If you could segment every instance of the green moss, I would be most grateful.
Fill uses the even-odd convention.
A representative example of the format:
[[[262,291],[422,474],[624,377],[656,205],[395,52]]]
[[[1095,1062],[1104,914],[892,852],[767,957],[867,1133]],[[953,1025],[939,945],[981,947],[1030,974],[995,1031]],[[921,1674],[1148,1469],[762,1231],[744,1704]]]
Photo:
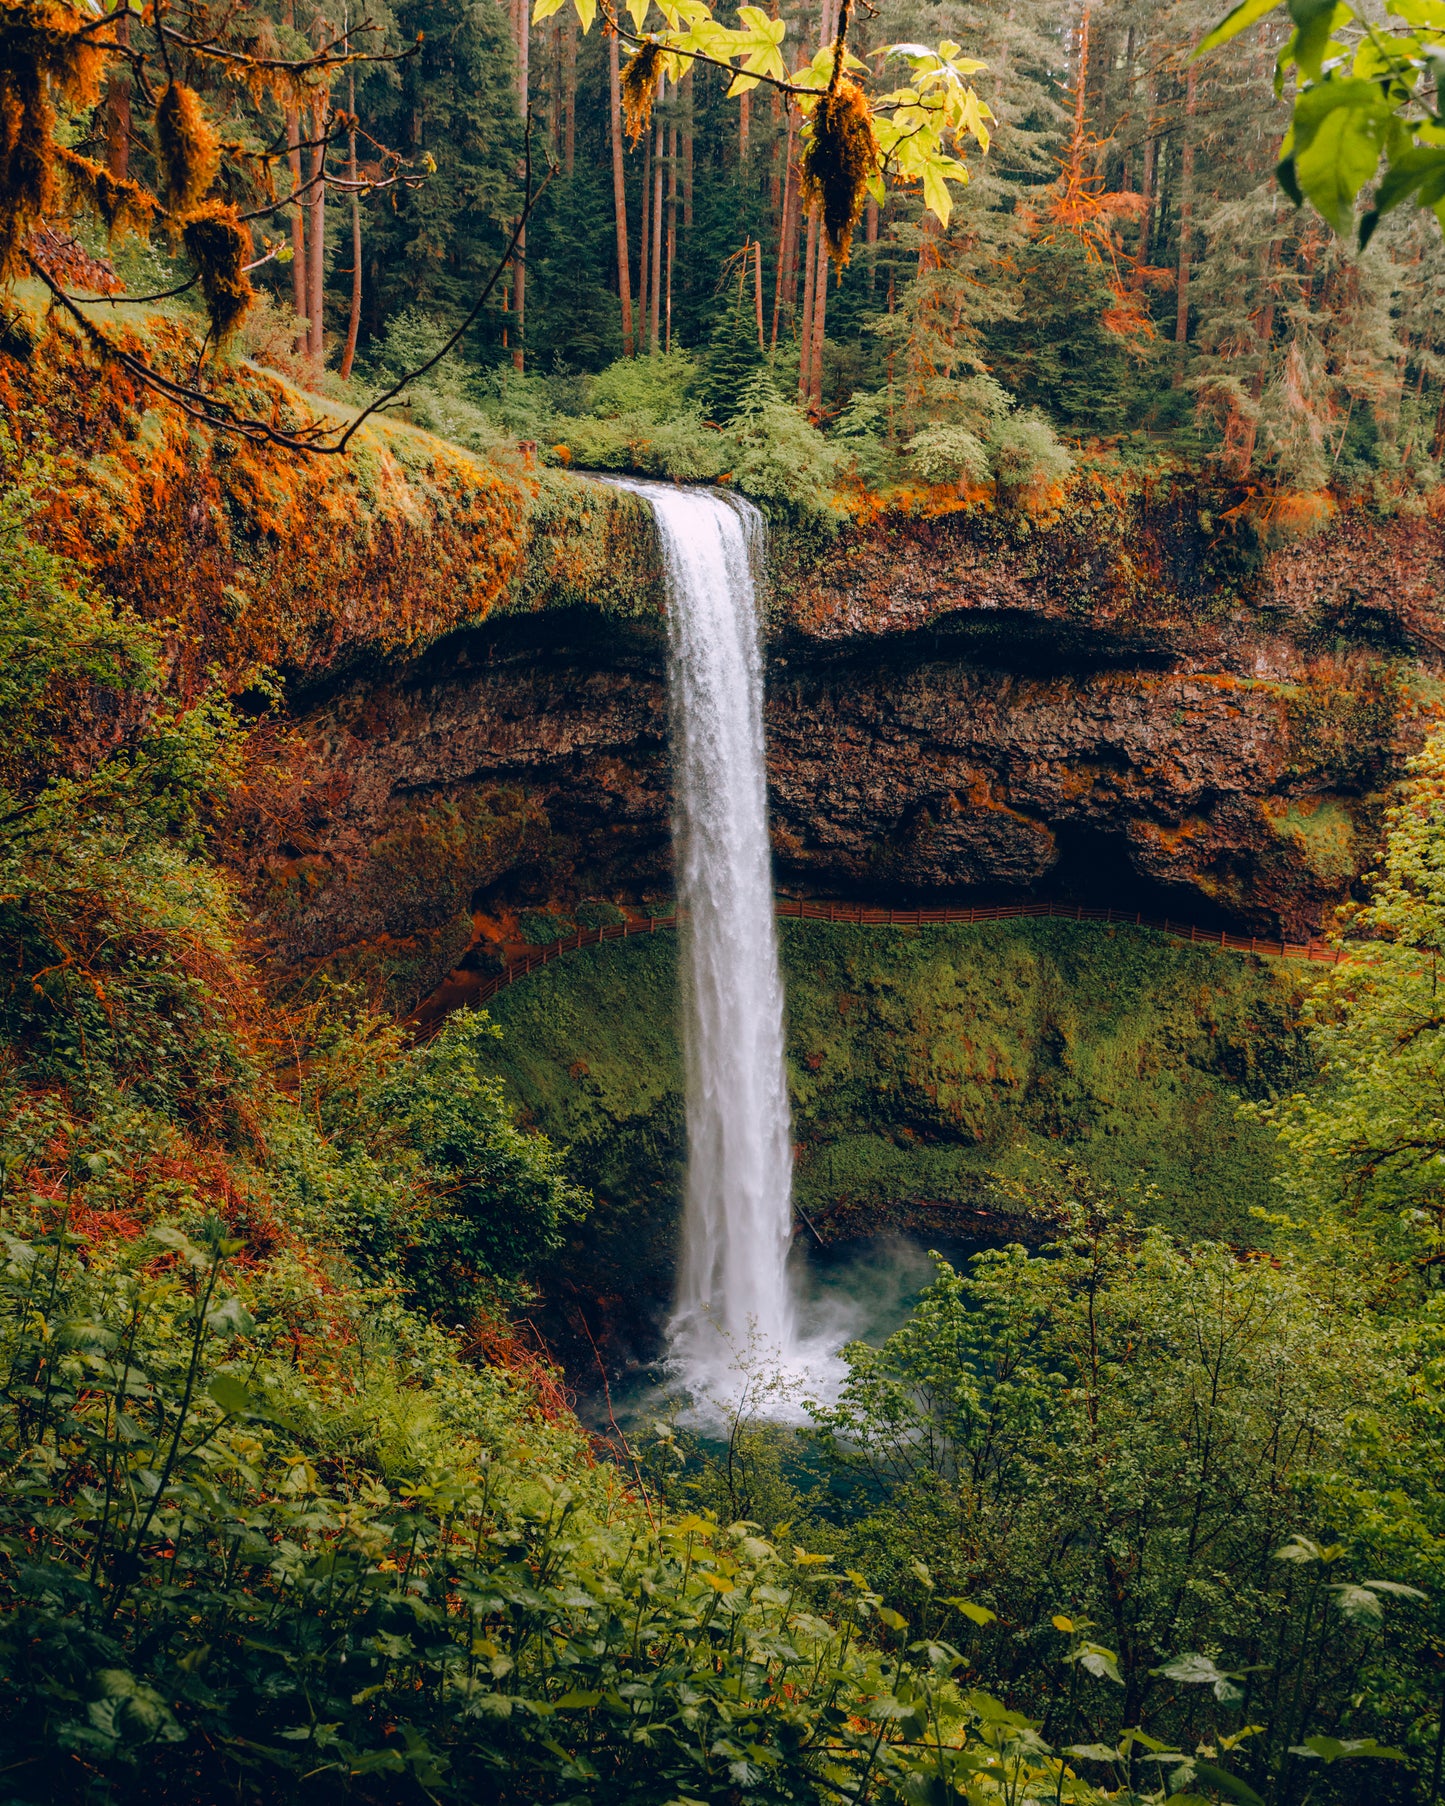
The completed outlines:
[[[1313,873],[1327,883],[1343,883],[1354,877],[1358,864],[1354,821],[1347,807],[1338,799],[1301,798],[1292,801],[1283,814],[1269,818],[1271,828],[1304,862]]]
[[[1305,1063],[1290,969],[1133,929],[1026,921],[910,930],[781,923],[788,1002],[788,1053],[797,1153],[796,1198],[810,1216],[849,1229],[920,1214],[943,1223],[966,1210],[1020,1208],[1007,1182],[1026,1178],[1034,1155],[1068,1155],[1139,1200],[1141,1211],[1182,1231],[1252,1240],[1250,1207],[1268,1200],[1274,1153],[1266,1131],[1237,1115],[1237,1099],[1296,1083]],[[656,1289],[671,1266],[684,1158],[682,1075],[676,1026],[676,937],[665,933],[572,953],[498,996],[491,1009],[506,1033],[494,1052],[497,1066],[533,1123],[571,1148],[573,1169],[603,1200],[573,1258],[584,1260],[601,1291],[635,1282]]]
[[[662,584],[660,549],[649,506],[639,496],[606,484],[545,469],[537,477],[537,491],[528,511],[526,548],[503,612],[526,613],[583,607],[660,637]]]

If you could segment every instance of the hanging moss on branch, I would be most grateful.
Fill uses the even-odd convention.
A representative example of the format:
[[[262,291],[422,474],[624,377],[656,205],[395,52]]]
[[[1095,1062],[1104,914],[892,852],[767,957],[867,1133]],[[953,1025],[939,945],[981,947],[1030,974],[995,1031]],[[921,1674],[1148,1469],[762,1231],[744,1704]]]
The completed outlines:
[[[220,168],[220,139],[205,117],[198,95],[189,87],[172,81],[165,91],[155,114],[156,135],[166,205],[174,215],[189,214],[208,192]]]
[[[155,200],[134,180],[114,174],[103,165],[66,147],[57,147],[57,172],[68,203],[77,211],[95,210],[113,241],[131,234],[145,238],[156,218],[158,210]]]
[[[812,113],[809,138],[804,147],[801,163],[801,192],[806,206],[820,205],[828,254],[839,271],[849,262],[852,234],[863,212],[870,182],[880,169],[880,149],[874,129],[871,109],[861,89],[850,79],[840,79],[835,89],[820,96]]]
[[[255,296],[245,266],[251,248],[249,234],[237,216],[236,207],[214,200],[194,210],[182,229],[182,240],[200,275],[201,287],[217,342],[224,343],[244,318]]]
[[[621,72],[621,100],[624,122],[631,143],[635,146],[649,126],[663,72],[664,52],[660,45],[645,41],[626,63]]]
[[[84,28],[93,21],[77,7],[42,3],[7,6],[0,16],[0,281],[8,282],[25,273],[27,242],[53,204],[57,188],[53,137],[57,119],[54,100],[63,100],[77,110],[95,104],[104,63],[104,48]]]

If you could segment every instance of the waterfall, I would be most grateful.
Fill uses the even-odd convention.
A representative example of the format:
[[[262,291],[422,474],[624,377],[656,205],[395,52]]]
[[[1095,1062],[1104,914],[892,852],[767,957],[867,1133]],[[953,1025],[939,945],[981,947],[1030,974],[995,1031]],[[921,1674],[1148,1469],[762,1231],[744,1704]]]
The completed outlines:
[[[674,1371],[695,1395],[724,1393],[736,1386],[730,1372],[741,1355],[791,1368],[799,1350],[786,1262],[791,1238],[792,1157],[783,1042],[783,998],[773,909],[762,710],[763,665],[754,570],[764,525],[750,503],[712,491],[628,482],[652,504],[666,573],[677,892],[686,920],[681,947],[688,1154],[682,1253],[669,1335]]]

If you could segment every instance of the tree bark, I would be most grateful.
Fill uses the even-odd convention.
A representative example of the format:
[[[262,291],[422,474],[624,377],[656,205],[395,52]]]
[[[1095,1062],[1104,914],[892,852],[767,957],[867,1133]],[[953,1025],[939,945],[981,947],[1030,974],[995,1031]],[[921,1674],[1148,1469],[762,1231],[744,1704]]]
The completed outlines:
[[[1193,128],[1197,95],[1197,64],[1190,62],[1187,73],[1185,110],[1181,149],[1176,330],[1175,339],[1178,350],[1172,386],[1182,386],[1188,332],[1193,196],[1194,151]]]
[[[1151,253],[1153,238],[1153,220],[1155,200],[1156,144],[1153,119],[1155,99],[1154,79],[1151,73],[1146,79],[1144,89],[1144,135],[1142,147],[1141,193],[1143,200],[1141,219],[1140,261],[1147,264]]]
[[[634,335],[630,276],[629,239],[620,98],[620,69],[618,43],[616,34],[610,34],[608,40],[612,165],[619,294],[621,309],[624,355],[634,357],[636,350]]]
[[[353,257],[351,298],[347,337],[339,373],[343,380],[349,379],[352,371],[358,337],[362,290],[362,239],[360,197],[357,188],[353,186],[351,196],[352,252]],[[348,180],[354,185],[358,180],[355,124],[348,134]],[[355,121],[355,93],[354,68],[348,68],[348,112]]]
[[[304,200],[294,200],[290,210],[292,251],[293,308],[299,322],[308,319],[308,284],[305,233],[306,204]],[[300,113],[296,106],[287,106],[284,116],[292,196],[296,196],[303,186],[300,146]],[[294,348],[299,353],[307,348],[309,328],[298,324]],[[286,0],[282,14],[282,23],[289,28],[294,24],[293,0]]]
[[[811,339],[811,366],[809,390],[809,407],[814,414],[821,414],[823,402],[823,355],[826,326],[826,305],[830,265],[825,237],[820,229],[818,237],[817,260],[818,265],[814,285],[814,318]]]
[[[666,280],[664,349],[671,353],[672,297],[676,242],[676,223],[679,189],[678,158],[678,129],[675,123],[667,127],[666,140],[668,147],[668,195],[666,225]]]
[[[109,173],[119,179],[127,178],[131,124],[131,91],[129,65],[119,61],[108,74],[105,102],[106,160]],[[118,44],[128,45],[130,40],[130,16],[128,12],[122,14],[115,28],[115,39]]]
[[[665,92],[666,80],[664,76],[658,86],[658,104],[654,136],[650,310],[649,321],[649,348],[655,353],[660,347],[661,288],[663,253],[663,221],[665,142],[660,104]]]
[[[318,98],[310,109],[310,132],[314,142],[311,171],[312,187],[308,199],[310,214],[307,235],[307,309],[309,321],[308,348],[313,369],[319,375],[324,366],[324,324],[325,176],[326,136],[328,129],[328,105],[325,98]]]
[[[563,73],[563,114],[564,168],[566,176],[571,177],[574,172],[575,158],[577,95],[577,23],[574,13],[568,12],[563,27],[564,68]]]
[[[792,165],[793,161],[794,125],[792,110],[789,102],[778,256],[771,343],[776,348],[784,307],[791,319],[796,291],[797,198]]]
[[[653,135],[647,132],[645,139],[640,200],[640,226],[637,348],[639,356],[647,346],[648,334],[652,230],[652,193]]]
[[[739,99],[738,129],[739,157],[740,168],[745,169],[748,162],[749,148],[751,102],[751,91],[744,93]]]
[[[685,78],[678,95],[683,107],[682,138],[682,195],[684,232],[691,233],[694,221],[694,149],[693,106],[694,82]]]
[[[765,352],[762,248],[760,239],[754,241],[755,300],[757,337],[760,354]]]
[[[512,351],[514,368],[521,373],[525,368],[526,244],[526,232],[524,224],[517,241],[514,259],[513,311],[516,338]],[[530,12],[527,0],[520,0],[517,9],[517,74],[519,107],[523,123],[527,122],[529,106]]]
[[[800,321],[800,352],[798,390],[800,402],[806,407],[810,398],[811,382],[811,350],[817,246],[819,237],[817,209],[814,205],[809,209],[807,234],[804,255],[804,290]]]
[[[1127,108],[1132,111],[1134,103],[1136,51],[1136,29],[1132,24],[1127,28],[1125,50],[1125,92]],[[1131,192],[1133,181],[1133,145],[1125,145],[1121,152],[1120,191]]]
[[[823,343],[825,332],[828,262],[826,238],[823,232],[819,210],[815,208],[810,226],[809,241],[815,267],[809,272],[812,306],[810,311],[805,295],[804,312],[808,319],[805,401],[812,413],[821,412]],[[835,36],[838,10],[835,0],[822,0],[820,23],[820,48],[826,48]]]

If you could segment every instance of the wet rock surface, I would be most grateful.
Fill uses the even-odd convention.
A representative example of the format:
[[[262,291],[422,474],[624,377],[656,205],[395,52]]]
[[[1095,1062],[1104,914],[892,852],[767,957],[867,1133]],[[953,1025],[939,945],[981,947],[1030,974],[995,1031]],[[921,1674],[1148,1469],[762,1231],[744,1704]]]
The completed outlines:
[[[1334,533],[1254,559],[1209,545],[1195,518],[1175,512],[1110,539],[1087,514],[1023,545],[965,515],[846,534],[810,565],[778,551],[769,604],[768,739],[776,876],[782,890],[900,902],[1062,897],[1302,938],[1320,930],[1365,863],[1390,786],[1434,711],[1435,577],[1445,589],[1440,533],[1432,523],[1405,523],[1367,549]],[[307,776],[289,805],[254,823],[241,854],[272,950],[289,965],[329,961],[379,977],[401,1001],[421,996],[469,953],[474,911],[600,896],[632,900],[668,890],[670,813],[662,618],[590,609],[572,590],[564,602],[450,636],[413,663],[385,665],[298,709]],[[1392,589],[1379,575],[1386,555],[1406,559],[1412,579]]]

